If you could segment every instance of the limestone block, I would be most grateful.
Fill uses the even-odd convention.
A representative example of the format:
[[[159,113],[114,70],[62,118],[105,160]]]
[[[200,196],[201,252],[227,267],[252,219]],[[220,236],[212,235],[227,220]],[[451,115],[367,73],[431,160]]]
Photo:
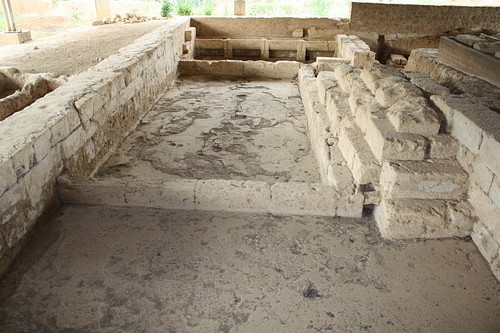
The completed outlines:
[[[459,145],[457,153],[457,160],[462,168],[470,175],[473,171],[476,159],[479,158],[479,155],[473,154],[469,149],[462,145]]]
[[[325,104],[326,100],[326,92],[334,87],[338,85],[336,80],[335,79],[334,74],[335,73],[331,72],[324,71],[319,73],[317,77],[318,92],[319,100],[321,104]]]
[[[388,77],[378,81],[379,86],[376,90],[375,95],[376,100],[381,106],[385,107],[389,107],[398,102],[408,99],[413,99],[421,97],[422,95],[421,91],[415,86],[405,79],[398,77]]]
[[[2,195],[8,189],[17,182],[17,177],[13,167],[12,160],[8,158],[2,158],[0,161],[0,195]]]
[[[35,162],[38,163],[44,159],[47,155],[51,148],[50,140],[52,133],[48,130],[44,130],[39,133],[39,135],[33,138],[33,146],[35,154]]]
[[[26,186],[24,179],[25,178],[21,178],[13,185],[0,196],[0,225],[7,223],[17,214],[22,212],[25,208],[23,204],[19,205],[19,203],[23,203],[27,199]]]
[[[62,157],[63,155],[64,160],[68,160],[75,154],[87,143],[87,135],[85,131],[81,125],[75,130],[65,139],[61,143]]]
[[[482,160],[488,167],[491,170],[497,175],[500,175],[500,129],[497,131],[492,132],[484,131],[483,134],[481,146],[479,152]],[[500,122],[496,124],[500,126]]]
[[[341,64],[336,67],[334,71],[334,75],[340,86],[342,87],[343,91],[349,93],[351,89],[351,84],[348,80],[348,75],[354,71],[354,67],[350,65],[345,65]]]
[[[51,137],[50,141],[52,146],[54,146],[58,143],[65,139],[68,135],[80,125],[80,121],[77,112],[71,108],[64,109],[65,115],[56,120],[50,127],[51,133]]]
[[[272,197],[270,205],[272,213],[290,215],[308,215],[331,216],[360,217],[362,212],[362,204],[363,198],[361,194],[349,195],[337,192],[335,188],[321,184],[305,183],[276,183],[271,188]]]
[[[453,139],[450,135],[434,135],[428,137],[430,145],[429,154],[429,158],[434,159],[441,159],[454,158],[457,156],[459,144],[457,140]]]
[[[210,63],[209,61],[201,60],[180,60],[178,64],[178,68],[180,75],[208,75],[210,72]]]
[[[470,234],[473,222],[470,213],[470,208],[466,205],[462,205],[458,202],[448,202],[443,200],[391,199],[384,199],[381,203],[375,210],[374,215],[382,237],[390,239],[436,238],[441,237],[452,237],[457,236],[462,237]]]
[[[356,67],[367,67],[374,63],[375,61],[376,53],[368,50],[360,49],[362,50],[354,50],[353,55],[352,65]]]
[[[387,162],[383,163],[380,179],[381,189],[384,197],[389,198],[405,198],[428,199],[462,199],[466,193],[468,176],[466,172],[459,166],[458,162],[451,160],[427,160],[425,161],[409,161]]]
[[[292,35],[292,37],[297,38],[302,38],[304,35],[304,29],[301,28],[293,30]]]
[[[435,81],[428,75],[423,73],[413,72],[406,72],[405,74],[410,80],[410,82],[422,90],[429,95],[445,95],[449,94],[449,89],[439,84]]]
[[[492,184],[494,176],[495,176],[492,172],[483,162],[480,158],[476,158],[473,165],[473,169],[471,173],[469,173],[470,179],[480,186],[483,192],[488,193]]]
[[[215,76],[228,76],[241,75],[244,73],[245,67],[244,63],[240,61],[234,60],[222,60],[218,61],[210,61],[210,75]]]
[[[500,208],[500,175],[496,175],[493,182],[492,183],[489,193],[489,196],[491,200],[496,206],[498,208]]]
[[[387,116],[397,131],[405,133],[420,134],[418,135],[429,136],[435,135],[439,132],[440,126],[440,121],[435,111],[426,105],[424,100],[401,99],[401,100],[395,102],[389,109]]]
[[[425,158],[427,143],[426,139],[420,135],[404,133],[398,133],[388,119],[372,117],[368,117],[367,121],[365,137],[368,144],[377,160],[381,163],[386,160],[421,160]]]
[[[58,175],[60,175],[63,169],[63,161],[61,155],[61,151],[58,147],[54,147],[45,158],[31,169],[25,176],[25,180],[27,193],[30,200],[33,211],[29,212],[31,214],[37,215],[42,212],[39,210],[42,209],[39,205],[48,199],[45,194],[44,191],[45,186],[51,181],[55,180]],[[34,216],[28,216],[29,218]]]
[[[406,65],[407,61],[407,60],[403,55],[397,54],[391,54],[390,56],[390,60],[394,63],[398,65]]]
[[[455,35],[455,39],[460,42],[471,47],[473,47],[475,43],[484,41],[485,40],[481,37],[476,35],[466,34],[460,34],[456,36]]]
[[[347,165],[351,171],[357,184],[361,184],[378,183],[380,172],[380,166],[373,155],[361,132],[355,128],[342,128],[339,139],[339,148],[346,161]]]
[[[479,222],[474,225],[472,234],[472,238],[474,242],[483,256],[489,264],[492,264],[494,260],[498,258],[500,246],[498,239],[493,234],[488,227],[486,227],[483,223]]]
[[[243,70],[244,76],[249,77],[269,77],[274,71],[274,65],[272,62],[262,61],[245,61],[244,64]]]
[[[278,61],[274,63],[274,68],[273,77],[276,78],[291,79],[295,79],[298,75],[298,73],[301,63],[294,61]]]
[[[22,146],[16,148],[18,148],[16,152],[11,158],[13,167],[18,178],[26,174],[33,166],[35,162],[35,153],[33,147],[31,143],[28,143]]]
[[[380,105],[373,100],[369,101],[363,101],[361,98],[356,100],[352,93],[350,94],[349,101],[351,111],[354,111],[355,123],[364,135],[367,131],[368,127],[373,126],[373,122],[371,118],[384,118],[386,111],[381,108]],[[395,130],[392,126],[390,130]],[[351,91],[354,92],[355,90]]]
[[[372,93],[374,95],[379,86],[379,80],[390,76],[394,76],[403,77],[403,75],[400,70],[396,69],[392,67],[378,64],[371,65],[373,66],[362,69],[360,75],[361,78]]]
[[[309,65],[301,65],[299,71],[298,77],[299,81],[300,82],[298,83],[302,85],[305,80],[310,79],[316,79],[315,70],[313,66]]]
[[[199,180],[196,186],[195,194],[197,209],[204,210],[215,210],[245,212],[268,212],[271,199],[271,188],[266,182],[246,181],[224,180]]]
[[[484,193],[480,187],[473,182],[470,182],[468,191],[469,197],[469,201],[474,208],[474,211],[478,218],[480,223],[481,223],[485,226],[492,232],[494,237],[497,241],[500,240],[500,219],[498,218],[500,215],[500,208],[496,206],[494,202]]]
[[[439,96],[435,95],[430,98],[438,108],[442,111],[447,123],[447,128],[455,138],[469,149],[473,154],[479,154],[479,148],[483,139],[483,131],[493,134],[500,133],[500,115],[481,104],[477,101],[465,96]],[[487,161],[488,157],[485,156],[484,161],[491,164],[490,167],[495,173],[500,168],[496,169],[494,165],[499,162],[491,161]],[[488,139],[486,134],[484,141],[489,141],[493,145],[487,144],[485,149],[489,149],[495,144],[491,141],[496,141],[496,139]],[[490,153],[495,153],[494,149]]]
[[[184,31],[184,41],[191,41],[195,38],[196,34],[196,29],[194,28],[190,28]]]
[[[346,166],[340,165],[329,165],[327,172],[327,184],[334,187],[338,191],[344,193],[349,193],[353,194],[355,190],[355,185],[353,177],[351,171]]]

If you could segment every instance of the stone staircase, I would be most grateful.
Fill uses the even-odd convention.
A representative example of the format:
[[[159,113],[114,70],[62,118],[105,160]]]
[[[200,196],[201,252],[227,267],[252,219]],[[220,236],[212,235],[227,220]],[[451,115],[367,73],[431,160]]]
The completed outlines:
[[[444,88],[413,73],[405,73],[397,69],[377,64],[363,69],[339,62],[326,71],[320,71],[317,65],[302,66],[299,73],[299,84],[306,109],[312,143],[321,169],[322,181],[331,186],[349,188],[356,192],[362,192],[365,199],[364,206],[375,205],[374,215],[382,235],[387,238],[417,238],[465,236],[470,234],[473,223],[472,208],[466,200],[468,176],[456,159],[458,142],[443,131],[445,123],[444,118],[429,100],[429,96],[447,93]]]

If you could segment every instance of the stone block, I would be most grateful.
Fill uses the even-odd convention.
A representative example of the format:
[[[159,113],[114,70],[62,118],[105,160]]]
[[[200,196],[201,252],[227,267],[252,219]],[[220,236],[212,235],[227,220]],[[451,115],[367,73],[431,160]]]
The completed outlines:
[[[210,61],[210,75],[215,76],[235,76],[242,75],[244,71],[245,66],[244,62],[236,60],[222,60],[218,61]]]
[[[474,43],[474,49],[475,49],[481,52],[493,55],[497,52],[500,52],[500,41],[492,42],[493,41],[490,41],[486,42],[480,42]]]
[[[402,65],[402,66],[406,65],[407,61],[407,60],[403,55],[397,54],[391,54],[390,56],[390,60],[394,63],[398,65]]]
[[[491,170],[497,175],[500,175],[500,128],[497,132],[491,133],[484,131],[483,134],[481,146],[479,152],[482,160],[488,167]]]
[[[344,157],[347,165],[351,171],[354,178],[357,184],[361,184],[378,183],[380,174],[380,166],[371,151],[363,136],[359,130],[355,128],[343,128],[340,134],[338,147]]]
[[[405,133],[420,134],[418,135],[429,136],[436,135],[440,129],[440,121],[435,111],[425,104],[425,100],[421,99],[414,100],[410,99],[402,99],[397,101],[389,108],[387,116],[397,131]]]
[[[363,198],[361,194],[347,195],[340,193],[333,187],[320,184],[306,183],[288,183],[276,183],[271,188],[272,197],[270,205],[272,213],[283,215],[310,215],[327,216],[360,217],[362,212],[362,206]]]
[[[274,70],[274,65],[272,62],[262,61],[245,61],[243,67],[243,73],[245,77],[272,77]]]
[[[457,156],[459,145],[458,141],[448,135],[434,135],[428,137],[430,146],[429,153],[429,158],[434,159],[441,159],[454,158]]]
[[[362,69],[360,75],[361,78],[372,93],[373,95],[379,87],[379,83],[378,81],[384,78],[392,76],[403,77],[403,75],[400,70],[396,69],[392,67],[378,64],[371,65],[373,66]]]
[[[8,158],[5,158],[0,160],[0,195],[1,195],[17,182],[17,178],[16,173],[13,167],[12,160]]]
[[[0,196],[0,225],[7,223],[18,213],[23,213],[26,208],[25,203],[27,199],[26,185],[23,177],[13,185],[6,191]]]
[[[326,102],[326,92],[331,89],[337,86],[338,85],[336,79],[335,81],[334,73],[332,72],[322,71],[324,72],[319,72],[317,78],[318,92],[319,100],[321,104],[325,104]]]
[[[476,158],[474,162],[472,171],[473,172],[469,173],[470,179],[480,186],[483,192],[488,193],[490,189],[495,175],[492,172],[482,161],[481,158]]]
[[[87,142],[87,134],[81,125],[75,130],[65,139],[61,143],[62,157],[63,155],[64,160],[70,159],[73,155],[77,153]]]
[[[405,72],[406,76],[410,79],[410,82],[419,88],[423,91],[428,95],[445,95],[449,94],[449,89],[439,84],[431,78],[426,74],[413,72]]]
[[[470,150],[466,147],[462,145],[459,145],[457,153],[456,158],[462,168],[469,174],[473,172],[475,161],[479,156],[470,152]]]
[[[480,222],[478,222],[473,226],[472,238],[474,242],[483,256],[489,264],[492,264],[494,260],[498,258],[500,246],[500,244],[498,240],[490,230],[490,229]]]
[[[18,178],[26,174],[33,166],[35,162],[35,153],[33,147],[31,143],[26,143],[25,145],[18,147],[16,153],[11,157],[14,170]]]
[[[214,210],[244,212],[268,212],[271,199],[271,188],[266,182],[246,181],[224,180],[199,180],[196,186],[195,194],[197,209],[204,210]]]
[[[378,103],[383,107],[390,107],[395,103],[410,99],[412,102],[416,99],[422,96],[420,89],[415,86],[405,79],[400,77],[388,77],[378,81],[378,87],[375,92],[375,98]],[[418,104],[422,104],[419,101]]]
[[[274,78],[293,79],[297,78],[299,69],[301,64],[301,63],[294,61],[278,61],[274,63],[274,69],[273,76]]]
[[[470,182],[468,191],[469,197],[469,201],[474,208],[474,211],[478,218],[480,222],[488,228],[493,233],[497,240],[500,240],[500,219],[498,218],[500,215],[500,209],[489,197],[478,185],[473,182]]]
[[[382,237],[389,239],[439,238],[444,237],[453,237],[457,236],[462,237],[470,234],[473,223],[470,209],[467,205],[463,205],[458,202],[449,202],[442,200],[392,199],[384,199],[381,203],[375,210],[374,215]]]
[[[458,162],[451,160],[428,160],[424,161],[408,161],[386,162],[383,164],[380,179],[381,190],[384,197],[389,198],[442,199],[463,199],[466,193],[468,176],[466,172],[459,166]]]
[[[27,41],[31,41],[31,32],[29,31],[18,31],[14,32],[1,32],[0,35],[0,45],[10,45],[21,44]]]
[[[491,200],[496,206],[498,208],[500,208],[500,175],[496,175],[493,181],[489,192],[489,196]]]
[[[210,63],[209,61],[201,60],[180,60],[178,64],[178,70],[181,76],[182,75],[209,75],[210,73]]]
[[[455,35],[455,39],[460,42],[468,46],[473,47],[475,43],[484,41],[484,40],[481,36],[468,34],[460,34],[456,36]]]
[[[386,160],[422,160],[425,158],[427,146],[427,142],[425,138],[419,135],[404,133],[398,133],[388,119],[373,117],[368,117],[366,121],[367,121],[365,137],[368,144],[376,159],[381,163]]]
[[[51,148],[51,144],[50,141],[51,135],[52,135],[50,130],[44,130],[39,133],[39,136],[33,138],[33,146],[35,154],[35,162],[38,163],[44,159],[47,155]]]
[[[340,165],[329,165],[327,172],[327,185],[333,186],[338,192],[354,194],[355,190],[355,185],[353,177],[351,171],[346,166]]]

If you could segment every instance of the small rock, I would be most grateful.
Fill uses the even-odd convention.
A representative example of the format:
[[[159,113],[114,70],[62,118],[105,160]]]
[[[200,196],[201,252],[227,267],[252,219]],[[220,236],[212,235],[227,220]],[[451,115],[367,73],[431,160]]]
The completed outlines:
[[[111,24],[112,22],[110,18],[106,17],[104,17],[103,20],[103,24]]]

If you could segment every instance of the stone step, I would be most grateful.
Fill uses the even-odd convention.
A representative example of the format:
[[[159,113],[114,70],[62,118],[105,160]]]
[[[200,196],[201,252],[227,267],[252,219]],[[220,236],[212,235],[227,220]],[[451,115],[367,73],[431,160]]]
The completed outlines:
[[[383,163],[380,179],[380,185],[383,198],[433,199],[454,199],[459,200],[464,198],[466,194],[468,182],[468,176],[456,160],[447,160],[403,161],[387,161]]]
[[[146,179],[102,179],[87,177],[75,177],[61,176],[58,180],[58,184],[60,196],[64,203],[70,204],[91,205],[129,206],[165,209],[198,210],[220,211],[254,213],[267,213],[282,215],[361,217],[364,197],[361,193],[354,193],[338,190],[328,185],[296,182],[279,182],[271,185],[265,182],[212,179],[207,180],[187,179],[170,180]]]
[[[381,168],[379,164],[358,128],[354,127],[343,127],[339,137],[339,148],[346,161],[347,165],[351,171],[357,184],[378,184],[380,176]]]
[[[463,237],[471,234],[472,228],[474,222],[472,206],[466,201],[458,200],[454,201],[440,200],[410,199],[383,199],[379,206],[375,208],[374,215],[376,221],[382,237],[389,239],[439,238],[450,237]]]

